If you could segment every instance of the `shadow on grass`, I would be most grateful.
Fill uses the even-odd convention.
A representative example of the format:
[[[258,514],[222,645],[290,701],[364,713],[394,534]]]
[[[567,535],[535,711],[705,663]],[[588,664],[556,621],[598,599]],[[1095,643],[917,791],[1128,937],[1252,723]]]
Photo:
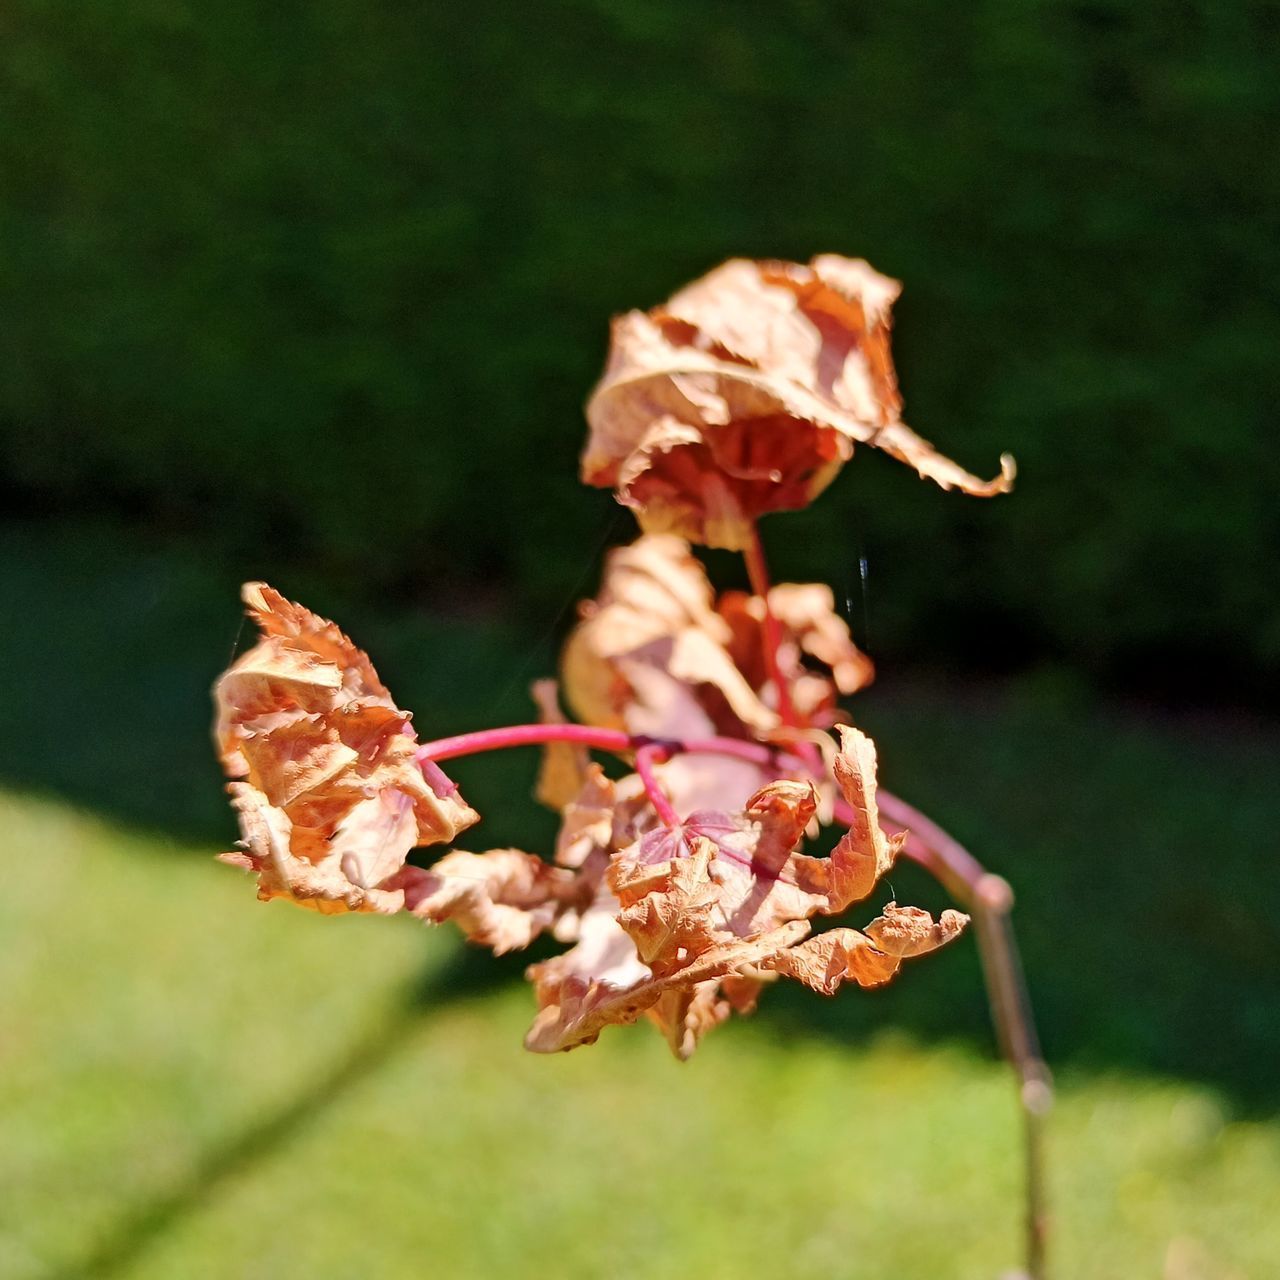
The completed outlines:
[[[1272,855],[1280,825],[1280,728],[1273,724],[1099,707],[1061,681],[911,691],[884,679],[856,704],[857,719],[880,741],[882,775],[898,792],[930,812],[1016,887],[1017,929],[1049,1063],[1134,1070],[1205,1080],[1249,1112],[1280,1107],[1280,1020],[1275,1011],[1276,956],[1280,955],[1280,885]],[[226,845],[235,835],[209,745],[209,686],[239,642],[238,571],[227,565],[143,547],[118,537],[0,525],[0,591],[21,604],[0,634],[12,731],[0,736],[0,782],[51,794],[127,822],[209,846]],[[493,623],[441,620],[420,612],[390,622],[357,610],[349,623],[425,736],[528,716],[525,680],[552,668],[552,653]],[[783,983],[768,994],[759,1015],[780,1029],[855,1041],[889,1022],[928,1039],[962,1037],[989,1048],[989,1023],[975,951],[970,940],[923,964],[884,992],[825,1000]],[[534,764],[527,752],[456,762],[455,775],[486,817],[478,838],[489,846],[549,847],[554,823],[528,800]],[[889,879],[897,899],[937,909],[944,896],[914,868],[901,867]],[[452,978],[465,994],[473,967],[515,979],[522,968],[470,953]],[[281,586],[346,620],[341,601],[321,584],[289,581]]]
[[[373,1075],[410,1040],[426,1011],[451,1003],[480,998],[517,979],[529,957],[507,956],[498,961],[478,948],[459,946],[442,966],[433,967],[419,983],[406,989],[403,998],[382,1022],[363,1035],[284,1106],[208,1151],[188,1178],[173,1189],[136,1207],[86,1256],[69,1267],[49,1273],[46,1280],[108,1280],[128,1270],[159,1239],[190,1216],[205,1210],[218,1190],[288,1143],[321,1113]]]

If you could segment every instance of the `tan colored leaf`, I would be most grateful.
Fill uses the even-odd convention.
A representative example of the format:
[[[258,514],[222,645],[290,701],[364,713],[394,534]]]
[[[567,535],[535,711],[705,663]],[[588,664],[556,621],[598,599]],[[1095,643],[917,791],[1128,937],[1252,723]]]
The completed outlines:
[[[561,662],[565,695],[576,716],[585,723],[660,739],[766,736],[777,728],[778,717],[739,669],[728,647],[732,640],[732,629],[714,608],[714,594],[704,570],[683,541],[669,537],[644,537],[609,554],[599,597],[582,607],[582,620],[568,640]],[[678,810],[736,807],[777,772],[763,766],[717,756],[684,754],[663,767],[663,783]]]
[[[403,866],[406,854],[417,842],[417,824],[410,796],[394,789],[385,789],[352,806],[337,823],[329,842],[329,850],[346,880],[363,889],[372,889],[386,881]]]
[[[827,588],[786,584],[771,592],[782,634],[779,658],[800,723],[784,730],[774,706],[777,697],[765,661],[764,602],[741,592],[726,592],[717,602],[704,570],[681,539],[648,535],[609,554],[599,596],[582,607],[582,620],[570,637],[561,660],[566,698],[580,721],[662,740],[719,736],[774,741],[784,746],[834,724],[839,692],[853,692],[870,678],[871,664],[855,647]],[[688,752],[661,767],[662,781],[678,812],[712,809],[737,810],[753,792],[778,776],[778,767]],[[834,787],[825,778],[820,784],[822,820],[829,820]]]
[[[350,912],[394,913],[403,907],[403,895],[397,890],[371,889],[353,882],[343,873],[338,856],[313,859],[297,854],[297,833],[285,810],[269,804],[262,793],[246,783],[232,782],[228,788],[240,822],[242,852],[221,855],[225,862],[257,873],[258,897],[265,902],[279,897],[323,914]]]
[[[797,645],[802,653],[826,668],[840,693],[846,695],[855,693],[870,683],[874,675],[873,663],[853,643],[847,623],[836,614],[833,590],[824,584],[780,584],[771,589],[768,596],[770,609],[780,625],[785,639]]]
[[[880,952],[864,934],[849,928],[837,928],[808,939],[797,946],[768,958],[764,963],[766,967],[802,982],[821,994],[833,995],[845,980],[851,980],[864,987],[880,986],[890,981],[900,968],[901,960]]]
[[[764,967],[795,978],[822,994],[833,995],[844,980],[851,980],[864,988],[884,985],[896,975],[903,960],[939,948],[959,935],[969,918],[954,910],[945,910],[937,922],[926,912],[917,908],[900,908],[894,903],[888,903],[882,915],[862,932],[847,928],[834,929],[811,938],[790,949],[773,955],[763,962]]]
[[[899,907],[891,901],[885,906],[883,915],[866,926],[864,931],[879,950],[897,958],[908,958],[926,953],[939,947],[954,939],[968,922],[968,916],[952,909],[944,910],[936,924],[928,912],[916,907]]]
[[[875,803],[875,750],[865,735],[844,726],[834,762],[836,776],[854,814],[850,829],[827,859],[809,856],[797,850],[815,813],[817,796],[813,785],[781,779],[760,789],[741,812],[696,811],[676,827],[655,826],[623,848],[614,831],[606,886],[581,921],[580,944],[564,956],[532,969],[541,1011],[527,1043],[536,1050],[560,1049],[594,1040],[604,1026],[632,1021],[643,1014],[658,1025],[677,1056],[688,1057],[704,1032],[725,1019],[734,1007],[751,1010],[765,978],[774,974],[792,976],[829,995],[846,979],[869,987],[890,980],[905,957],[938,947],[959,932],[965,917],[947,911],[937,924],[923,911],[891,905],[864,932],[839,928],[804,942],[811,916],[836,914],[867,895],[891,864],[899,844],[881,833]],[[707,967],[730,955],[735,963]]]
[[[525,1040],[526,1047],[536,1052],[555,1052],[594,1042],[606,1026],[628,1024],[653,1007],[669,991],[683,990],[758,966],[763,958],[794,944],[809,931],[805,922],[794,922],[773,932],[753,939],[731,938],[705,951],[684,968],[664,977],[642,978],[627,985],[616,985],[611,979],[549,970],[556,962],[530,967],[541,1008]]]
[[[336,731],[329,731],[320,715],[308,715],[281,725],[271,733],[246,734],[238,744],[239,754],[247,768],[245,775],[250,782],[273,802],[283,806],[289,806],[306,794],[325,787],[359,760],[359,752],[340,740]]]
[[[760,789],[740,812],[695,811],[676,829],[657,828],[642,836],[630,858],[649,867],[689,854],[696,839],[709,841],[717,852],[709,871],[720,887],[717,926],[746,937],[790,921],[820,914],[837,914],[866,897],[897,856],[902,838],[888,838],[880,828],[875,800],[876,762],[874,744],[856,729],[840,727],[841,748],[833,758],[835,777],[854,814],[850,828],[826,859],[797,852],[816,810],[818,795],[811,783],[780,780]]]
[[[640,959],[656,976],[664,976],[685,966],[715,944],[717,931],[714,918],[720,895],[707,870],[715,850],[709,841],[695,838],[691,855],[652,866],[619,858],[610,866],[609,883],[621,907],[616,919],[635,944]]]
[[[265,583],[253,582],[243,585],[242,596],[248,615],[258,626],[264,638],[279,638],[288,651],[309,653],[341,674],[343,685],[353,696],[377,699],[391,706],[390,695],[379,679],[367,655],[352,643],[335,624],[290,601]]]
[[[803,507],[828,485],[859,442],[882,449],[940,485],[985,497],[1010,489],[1013,463],[1006,455],[999,478],[984,483],[941,455],[902,423],[900,400],[889,347],[890,309],[900,287],[862,262],[824,254],[808,264],[730,260],[650,312],[632,311],[614,320],[607,366],[586,407],[590,433],[581,462],[585,482],[614,489],[648,532],[669,532],[709,545],[741,550],[747,543],[754,520],[766,512]]]
[[[549,865],[535,856],[515,849],[499,849],[480,854],[451,851],[428,869],[406,868],[396,882],[403,890],[406,910],[422,919],[436,924],[451,919],[471,941],[489,947],[497,954],[526,947],[542,931],[549,928],[578,895],[578,881],[572,872]]]
[[[702,1037],[708,1032],[728,1019],[736,1006],[722,994],[722,985],[740,980],[731,975],[722,981],[707,981],[694,986],[667,989],[644,1014],[659,1028],[675,1056],[683,1062],[691,1057]]]
[[[811,784],[780,781],[761,789],[741,812],[698,811],[692,814],[675,830],[660,828],[643,835],[634,848],[620,852],[611,871],[611,878],[623,882],[623,867],[629,863],[656,872],[659,867],[688,857],[700,843],[710,845],[716,853],[707,870],[717,887],[714,926],[737,937],[750,937],[794,920],[805,919],[822,910],[827,902],[825,880],[815,885],[798,882],[794,867],[826,862],[793,853],[816,809],[816,794]],[[813,872],[808,878],[813,881],[824,873]]]
[[[394,911],[403,905],[403,892],[392,884],[414,846],[448,842],[478,818],[444,776],[440,792],[427,782],[415,757],[417,744],[407,714],[396,707],[369,661],[337,627],[257,582],[244,587],[244,602],[263,635],[217,682],[215,738],[223,765],[233,780],[232,797],[241,821],[244,853],[234,860],[258,873],[260,897],[283,897],[322,911]]]
[[[598,764],[591,764],[579,792],[563,809],[561,828],[557,836],[555,860],[562,867],[579,868],[595,854],[607,856],[613,852],[615,811],[618,803],[617,789]]]
[[[562,662],[566,698],[578,718],[585,723],[659,737],[709,735],[716,727],[700,697],[715,695],[732,710],[740,724],[766,731],[778,723],[776,714],[764,706],[727,651],[731,630],[714,608],[714,594],[702,567],[682,540],[670,537],[645,537],[609,553],[599,597],[583,606],[581,621],[567,642]]]
[[[876,750],[870,738],[850,726],[839,726],[840,750],[833,759],[833,770],[838,787],[854,813],[850,828],[833,850],[823,879],[828,896],[828,913],[835,913],[868,896],[877,882],[892,866],[900,850],[904,836],[889,837],[881,830],[875,797],[876,783]]]

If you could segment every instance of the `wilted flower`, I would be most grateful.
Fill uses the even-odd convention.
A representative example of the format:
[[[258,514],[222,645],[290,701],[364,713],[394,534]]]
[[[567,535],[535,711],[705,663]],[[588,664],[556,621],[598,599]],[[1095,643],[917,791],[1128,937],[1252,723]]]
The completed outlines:
[[[585,482],[614,489],[648,532],[672,532],[699,543],[738,550],[747,545],[755,518],[770,512],[804,507],[828,485],[859,442],[884,450],[942,486],[985,497],[1010,489],[1014,472],[1012,458],[1002,457],[1000,477],[985,483],[944,457],[900,421],[901,402],[889,347],[890,310],[901,286],[861,261],[823,254],[806,266],[789,262],[730,260],[649,312],[631,311],[614,320],[608,365],[587,406],[589,437],[581,462]]]

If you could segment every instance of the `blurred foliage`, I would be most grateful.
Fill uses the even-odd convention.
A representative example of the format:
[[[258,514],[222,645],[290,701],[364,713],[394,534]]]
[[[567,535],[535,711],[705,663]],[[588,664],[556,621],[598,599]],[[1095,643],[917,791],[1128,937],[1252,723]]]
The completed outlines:
[[[1269,556],[1280,543],[1280,455],[1263,425],[1280,395],[1280,244],[1275,225],[1280,169],[1266,156],[1280,113],[1271,49],[1280,9],[1274,2],[904,3],[886,6],[482,2],[459,19],[442,6],[103,0],[15,0],[0,17],[0,303],[10,322],[0,342],[0,476],[13,509],[100,509],[272,561],[316,564],[353,591],[428,600],[490,582],[544,618],[576,590],[593,546],[630,525],[575,482],[581,403],[602,362],[609,313],[649,303],[730,254],[805,257],[818,250],[861,255],[906,282],[896,344],[910,422],[970,468],[990,473],[1002,448],[1018,456],[1022,480],[1015,496],[986,504],[938,494],[883,458],[860,455],[809,516],[767,525],[782,573],[835,580],[873,652],[938,661],[1061,659],[1104,676],[1237,691],[1280,666],[1280,613]]]

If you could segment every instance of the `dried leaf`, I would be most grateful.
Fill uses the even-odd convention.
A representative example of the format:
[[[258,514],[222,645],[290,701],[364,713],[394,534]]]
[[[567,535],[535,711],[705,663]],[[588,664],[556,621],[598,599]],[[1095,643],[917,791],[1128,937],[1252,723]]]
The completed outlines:
[[[900,908],[892,901],[884,908],[884,914],[861,931],[847,928],[832,929],[764,960],[764,967],[798,979],[822,994],[833,995],[844,980],[851,980],[863,987],[883,986],[897,974],[903,960],[937,949],[956,938],[968,922],[968,917],[954,910],[945,910],[936,923],[926,911],[916,908]]]
[[[585,723],[656,737],[705,736],[715,731],[710,704],[713,700],[729,708],[739,724],[753,731],[766,731],[777,725],[777,715],[764,705],[733,661],[727,646],[733,635],[714,607],[714,593],[703,568],[682,540],[660,536],[643,538],[609,553],[599,596],[582,607],[582,619],[566,644],[562,662],[566,698],[579,719]]]
[[[559,865],[570,868],[579,868],[593,856],[609,857],[614,848],[615,811],[618,805],[617,788],[598,765],[591,764],[582,787],[576,797],[563,808],[561,827],[557,836],[555,860]]]
[[[367,658],[334,624],[289,601],[262,583],[249,583],[243,598],[263,637],[217,681],[215,738],[225,770],[233,778],[232,797],[241,821],[244,852],[227,860],[257,872],[261,898],[283,897],[324,912],[399,910],[403,892],[391,886],[413,846],[447,842],[479,818],[452,788],[433,789],[415,759],[416,742],[406,713],[397,708]]]
[[[583,606],[582,619],[564,648],[562,671],[566,698],[580,721],[659,739],[767,736],[778,728],[778,717],[740,670],[729,647],[734,637],[730,624],[715,608],[715,596],[701,564],[691,555],[687,543],[672,537],[646,536],[609,554],[599,597]],[[663,783],[678,810],[736,807],[777,772],[753,763],[686,753],[662,768]]]
[[[664,867],[689,858],[696,847],[705,845],[715,851],[707,872],[716,884],[714,919],[716,928],[739,937],[750,937],[791,921],[809,917],[825,908],[825,884],[816,883],[826,870],[816,870],[807,877],[815,884],[798,882],[795,867],[825,868],[826,861],[793,853],[816,809],[816,794],[811,784],[778,781],[760,790],[749,802],[745,810],[734,813],[703,811],[692,814],[677,829],[657,829],[643,836],[632,849],[621,851],[610,870],[611,880],[624,884],[624,869],[629,865],[647,869],[656,877]]]
[[[717,602],[704,570],[683,541],[669,536],[645,536],[609,555],[599,596],[582,607],[582,621],[568,639],[562,661],[565,694],[580,721],[662,740],[719,736],[788,742],[812,729],[827,729],[838,717],[836,702],[839,692],[853,693],[871,678],[871,663],[854,645],[826,587],[783,584],[769,596],[781,629],[780,665],[789,682],[798,724],[784,730],[774,707],[776,696],[765,661],[764,601],[740,592],[726,592]],[[739,807],[745,798],[778,775],[775,768],[697,754],[682,754],[664,768],[663,780],[678,811]],[[832,791],[823,783],[824,803]]]
[[[941,945],[959,932],[965,917],[948,911],[936,925],[926,912],[891,905],[864,933],[839,928],[805,942],[811,916],[836,914],[867,895],[891,864],[900,844],[881,833],[875,803],[875,750],[865,735],[843,726],[840,751],[834,755],[835,773],[854,816],[849,830],[827,859],[805,855],[797,849],[814,815],[817,797],[811,783],[780,780],[761,788],[741,812],[695,812],[677,827],[653,826],[624,847],[618,824],[611,825],[606,846],[603,813],[610,796],[602,782],[584,797],[583,812],[596,815],[591,858],[610,848],[608,874],[588,910],[576,920],[578,945],[564,955],[530,969],[541,1009],[526,1044],[541,1052],[592,1042],[606,1025],[631,1022],[643,1014],[656,1023],[678,1056],[687,1057],[705,1032],[725,1019],[733,1008],[752,1009],[763,981],[774,974],[787,974],[829,993],[848,977],[867,987],[889,980],[905,958]],[[586,829],[575,816],[565,827],[574,832]]]
[[[883,915],[865,927],[864,931],[878,949],[886,954],[900,959],[914,957],[938,948],[957,937],[969,920],[968,916],[952,909],[944,910],[936,924],[928,912],[914,907],[899,907],[891,901],[885,906]]]
[[[669,860],[689,856],[697,840],[709,842],[716,852],[710,872],[720,886],[717,925],[740,936],[749,936],[793,919],[805,919],[817,914],[837,914],[869,895],[880,877],[891,867],[901,846],[901,837],[888,838],[880,828],[875,800],[876,755],[870,739],[854,728],[840,727],[841,750],[832,758],[836,780],[854,814],[850,828],[825,859],[796,851],[816,811],[819,796],[811,783],[780,780],[760,789],[739,813],[704,811],[693,813],[676,829],[657,828],[644,835],[624,856],[638,865],[654,867]],[[622,874],[611,867],[612,878]]]
[[[839,726],[840,751],[833,757],[832,766],[837,784],[854,815],[849,830],[839,841],[828,860],[828,869],[824,877],[828,900],[827,912],[835,913],[868,896],[877,882],[892,866],[902,846],[904,835],[888,837],[881,828],[876,800],[876,753],[874,744],[868,736],[849,726]]]
[[[499,849],[480,854],[453,851],[427,869],[407,867],[396,882],[403,892],[405,909],[431,924],[452,920],[471,941],[491,948],[497,954],[525,947],[580,898],[579,880],[571,871],[551,866],[535,856],[515,849]]]
[[[804,507],[828,485],[859,442],[884,450],[942,486],[986,497],[1012,487],[1013,460],[1004,456],[1000,478],[985,483],[961,469],[905,426],[889,347],[890,309],[900,286],[859,261],[824,254],[808,264],[731,260],[674,295],[664,307],[627,313],[614,321],[607,367],[586,408],[590,431],[581,464],[585,482],[614,489],[648,532],[669,532],[712,546],[742,549],[755,519],[767,512]]]
[[[689,987],[670,988],[663,993],[656,1002],[645,1011],[645,1016],[658,1027],[675,1056],[683,1062],[691,1057],[702,1037],[710,1030],[727,1020],[736,1006],[721,993],[723,984],[744,981],[731,975],[725,979],[708,981]]]
[[[640,959],[659,977],[679,970],[714,945],[718,931],[714,919],[721,894],[709,875],[708,865],[717,852],[709,841],[695,838],[690,856],[672,859],[656,866],[624,859],[615,860],[610,868],[609,883],[619,903],[618,923],[632,939]]]
[[[837,696],[854,694],[872,681],[874,665],[854,644],[846,622],[835,613],[834,594],[823,584],[779,584],[769,591],[768,609],[778,625],[779,639],[776,656],[779,669],[788,686],[793,710],[802,726],[829,728],[838,717]],[[766,610],[763,598],[738,591],[727,591],[718,599],[717,610],[729,625],[731,636],[728,649],[734,663],[754,689],[763,692],[770,677],[765,657],[766,635]]]
[[[809,932],[805,922],[794,922],[770,934],[747,940],[732,938],[705,951],[684,968],[664,977],[646,976],[625,985],[616,980],[625,970],[623,961],[601,974],[590,969],[557,967],[557,961],[567,961],[574,952],[530,969],[541,1008],[525,1040],[526,1047],[536,1052],[555,1052],[594,1042],[606,1026],[628,1024],[653,1007],[668,992],[684,990],[758,966],[764,958],[790,946]]]

